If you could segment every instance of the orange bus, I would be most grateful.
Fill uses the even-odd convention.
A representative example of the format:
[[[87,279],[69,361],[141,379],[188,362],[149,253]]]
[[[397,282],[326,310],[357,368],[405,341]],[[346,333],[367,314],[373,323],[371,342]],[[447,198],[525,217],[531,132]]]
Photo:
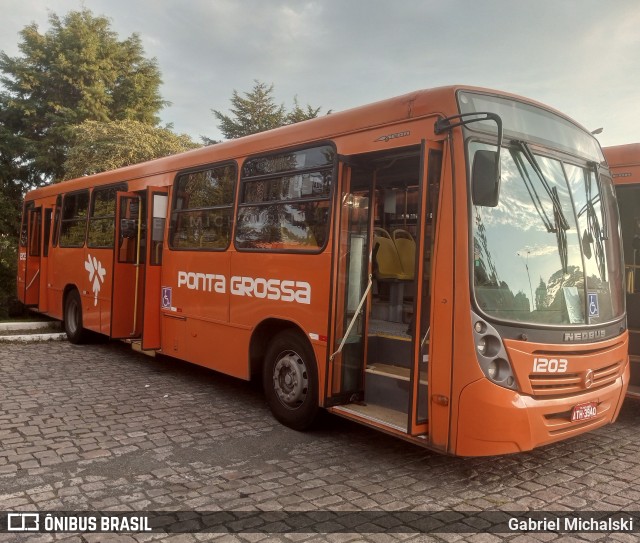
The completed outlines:
[[[614,422],[625,396],[629,375],[619,223],[611,181],[599,145],[589,132],[558,112],[523,98],[485,89],[457,86],[415,92],[374,104],[134,166],[40,188],[25,195],[17,288],[22,302],[62,321],[70,341],[80,343],[88,331],[131,341],[146,351],[154,351],[244,379],[262,378],[268,404],[278,420],[294,429],[308,428],[320,408],[427,447],[453,455],[491,455],[524,451]]]
[[[640,398],[640,143],[607,147],[602,150],[610,167],[617,196],[620,217],[623,242],[623,252],[625,264],[625,281],[627,320],[629,335],[630,371],[631,376],[628,391],[629,396]]]

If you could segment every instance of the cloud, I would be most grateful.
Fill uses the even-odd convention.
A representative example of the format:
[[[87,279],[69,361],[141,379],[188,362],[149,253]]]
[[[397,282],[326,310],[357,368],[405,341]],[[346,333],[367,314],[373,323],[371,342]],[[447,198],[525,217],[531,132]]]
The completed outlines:
[[[162,113],[164,122],[173,122],[177,131],[220,138],[211,109],[228,110],[232,90],[249,91],[255,78],[275,85],[276,100],[290,106],[296,94],[300,102],[340,110],[419,89],[447,84],[462,83],[496,88],[527,96],[564,111],[591,130],[603,125],[602,144],[629,143],[639,138],[631,120],[640,114],[636,88],[640,88],[640,74],[633,65],[640,52],[640,11],[635,0],[621,0],[604,4],[594,0],[515,2],[509,0],[465,1],[406,0],[398,3],[385,0],[269,0],[190,0],[182,3],[175,0],[58,0],[52,9],[59,14],[85,6],[97,14],[107,15],[121,38],[139,32],[148,57],[157,57],[163,76],[162,96],[174,104]],[[3,16],[0,20],[0,49],[16,56],[19,30],[35,20],[43,31],[47,26],[47,7],[40,0],[2,0]]]

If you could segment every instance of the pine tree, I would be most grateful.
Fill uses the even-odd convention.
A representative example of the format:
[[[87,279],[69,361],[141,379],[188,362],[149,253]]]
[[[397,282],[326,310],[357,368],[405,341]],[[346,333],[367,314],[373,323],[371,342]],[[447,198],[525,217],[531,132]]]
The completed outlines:
[[[287,112],[283,104],[277,105],[273,97],[273,84],[269,86],[255,79],[255,84],[252,90],[244,93],[244,98],[234,89],[231,101],[230,115],[226,115],[217,110],[211,110],[219,122],[218,127],[227,139],[233,139],[257,133],[317,117],[321,108],[313,108],[307,104],[306,109],[301,108],[296,97],[294,101],[294,108],[291,112]],[[213,142],[207,138],[202,138],[206,142]]]

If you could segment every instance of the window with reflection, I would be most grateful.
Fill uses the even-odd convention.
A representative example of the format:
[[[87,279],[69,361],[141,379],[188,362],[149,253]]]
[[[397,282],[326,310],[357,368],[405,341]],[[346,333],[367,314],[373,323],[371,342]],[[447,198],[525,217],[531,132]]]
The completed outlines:
[[[62,215],[59,242],[60,247],[82,247],[84,244],[88,211],[89,197],[88,190],[64,195],[62,210]]]
[[[118,191],[126,191],[126,185],[118,185],[114,186],[94,189],[92,195],[87,237],[87,247],[106,248],[112,248],[114,245],[116,202],[116,195]]]
[[[208,169],[185,173],[178,176],[175,185],[169,239],[170,247],[176,249],[225,250],[230,242],[234,198],[237,175],[236,164],[226,164]]]
[[[472,262],[476,301],[480,309],[488,314],[505,320],[547,324],[592,324],[606,322],[622,315],[621,298],[622,273],[617,248],[620,242],[617,232],[617,215],[610,180],[604,177],[599,182],[593,164],[576,165],[530,152],[519,143],[501,151],[502,174],[499,201],[496,207],[472,205],[473,258]],[[469,148],[470,161],[478,149],[495,149],[495,147],[472,141]]]
[[[62,202],[62,196],[58,195],[56,199],[54,215],[54,220],[52,238],[52,246],[55,247],[58,245],[58,239],[59,233],[60,221]]]
[[[627,294],[634,295],[640,294],[640,186],[634,184],[630,185],[619,185],[615,187],[620,215],[624,257],[626,271],[625,282]],[[637,322],[637,316],[635,310],[636,303],[627,300],[627,309],[629,321]]]
[[[33,210],[35,205],[34,202],[25,202],[23,207],[23,211],[21,227],[20,236],[20,247],[27,247],[28,235],[28,227],[30,214],[31,210]]]
[[[29,256],[40,256],[41,233],[42,227],[42,208],[38,206],[38,208],[31,210],[29,220],[30,224],[29,241]]]
[[[247,160],[242,169],[242,184],[235,243],[238,248],[260,250],[315,251],[324,247],[328,238],[330,209],[330,199],[335,153],[331,146],[320,146],[308,149],[276,154]]]

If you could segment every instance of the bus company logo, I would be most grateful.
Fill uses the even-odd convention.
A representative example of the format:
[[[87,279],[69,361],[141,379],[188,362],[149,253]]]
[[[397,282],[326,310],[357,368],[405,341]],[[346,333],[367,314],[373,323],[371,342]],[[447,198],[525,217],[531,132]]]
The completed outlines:
[[[189,290],[193,290],[223,294],[227,293],[227,281],[230,286],[229,293],[236,296],[254,297],[260,299],[278,300],[288,302],[294,302],[302,304],[311,304],[311,287],[309,283],[300,281],[232,276],[229,282],[223,275],[178,271],[178,288],[186,286]]]
[[[103,284],[106,273],[106,269],[102,265],[97,259],[89,254],[87,260],[84,264],[85,269],[89,274],[89,281],[92,285],[92,289],[94,293],[94,306],[97,306],[98,300],[98,295],[101,289],[101,285]]]
[[[402,137],[406,137],[410,135],[410,131],[402,131],[404,132],[400,132],[381,136],[375,140],[373,141],[378,142],[388,142],[393,139],[401,138]]]
[[[584,377],[584,385],[586,389],[589,389],[594,384],[595,376],[594,378],[594,373],[592,369],[588,369]]]
[[[576,332],[564,332],[563,339],[565,342],[574,341],[582,341],[598,339],[604,339],[606,336],[606,332],[604,328],[599,330]]]

